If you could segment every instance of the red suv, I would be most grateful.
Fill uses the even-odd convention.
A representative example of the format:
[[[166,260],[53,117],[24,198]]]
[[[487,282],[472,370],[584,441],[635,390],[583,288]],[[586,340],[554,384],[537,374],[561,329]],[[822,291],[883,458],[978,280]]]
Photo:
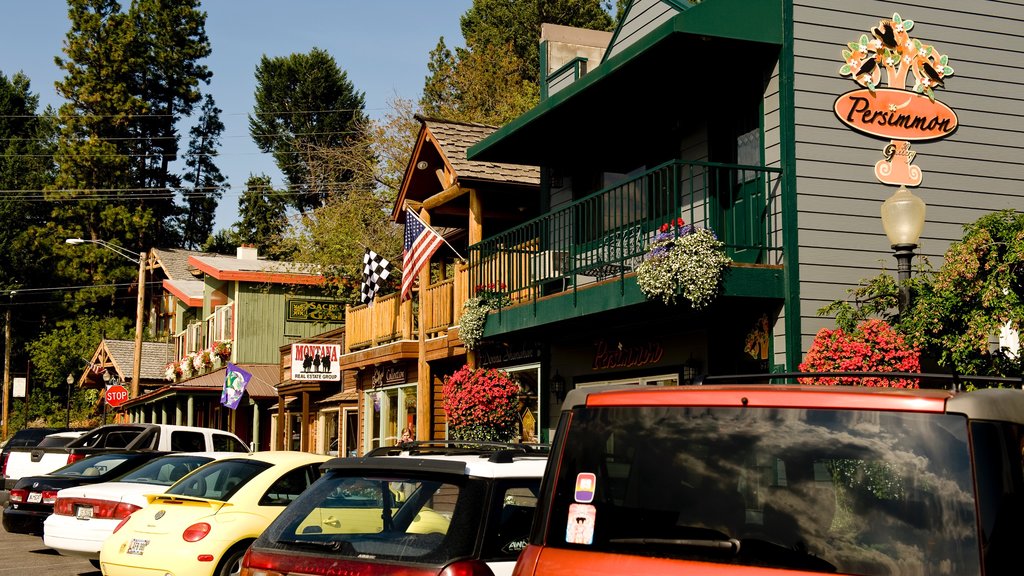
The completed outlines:
[[[516,576],[575,574],[783,574],[791,571],[867,575],[934,575],[973,576],[1021,573],[1019,546],[1024,540],[1024,391],[994,388],[964,393],[936,390],[905,390],[855,387],[747,386],[578,389],[565,402],[545,476],[530,541],[515,567]]]

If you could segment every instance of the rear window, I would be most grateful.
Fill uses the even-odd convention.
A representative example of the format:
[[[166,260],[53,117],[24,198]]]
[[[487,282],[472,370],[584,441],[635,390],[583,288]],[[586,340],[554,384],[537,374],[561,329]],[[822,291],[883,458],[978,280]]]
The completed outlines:
[[[386,477],[328,471],[321,479],[295,500],[262,535],[256,546],[280,550],[314,551],[321,555],[340,558],[366,558],[438,565],[471,554],[485,515],[484,497],[487,491],[485,482],[461,476],[421,477],[389,473]]]
[[[172,451],[195,452],[206,450],[205,442],[205,438],[202,432],[194,431],[186,431],[176,430],[171,432],[170,438]]]
[[[94,430],[79,438],[74,440],[67,445],[70,447],[76,447],[91,448],[95,447],[116,448],[125,448],[141,434],[146,429],[142,428],[125,427],[109,428],[101,428]]]
[[[181,482],[172,486],[166,493],[187,496],[197,497],[220,501],[227,501],[243,486],[263,471],[271,467],[271,464],[256,460],[247,460],[232,459],[213,462]]]
[[[219,452],[236,452],[240,453],[249,452],[248,447],[243,444],[240,440],[232,436],[224,434],[213,433],[212,437],[213,443],[213,450]]]
[[[659,407],[577,408],[568,428],[544,538],[546,545],[560,548],[865,575],[934,574],[980,574],[966,418],[961,416],[862,411]]]
[[[168,486],[174,483],[190,472],[211,461],[211,457],[201,456],[184,455],[157,458],[119,478],[119,482],[127,482]]]
[[[72,477],[87,477],[102,476],[111,473],[120,468],[127,470],[133,467],[138,458],[131,454],[99,455],[83,459],[52,472],[53,476]]]

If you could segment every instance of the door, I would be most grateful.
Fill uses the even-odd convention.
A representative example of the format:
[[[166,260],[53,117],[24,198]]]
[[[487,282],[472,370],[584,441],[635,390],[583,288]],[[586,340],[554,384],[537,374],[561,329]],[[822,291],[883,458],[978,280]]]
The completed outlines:
[[[767,203],[765,173],[760,171],[735,169],[731,167],[712,168],[710,182],[713,187],[712,222],[727,248],[727,254],[735,261],[745,263],[758,263],[764,260],[767,241]],[[709,135],[709,157],[712,162],[732,165],[763,166],[761,111],[761,100],[752,101],[748,98],[738,98],[726,104],[730,113],[723,113],[724,122],[714,124]]]

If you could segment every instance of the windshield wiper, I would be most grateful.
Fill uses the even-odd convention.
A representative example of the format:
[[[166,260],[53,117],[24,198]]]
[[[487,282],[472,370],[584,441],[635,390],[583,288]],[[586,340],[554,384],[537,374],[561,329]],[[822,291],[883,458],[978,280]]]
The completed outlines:
[[[309,540],[287,540],[281,539],[279,543],[303,547],[307,547],[319,549],[324,549],[336,552],[345,551],[351,553],[355,552],[354,548],[351,542],[340,540],[321,541]]]
[[[735,554],[739,552],[740,548],[740,541],[734,538],[724,539],[681,539],[659,538],[618,538],[614,539],[610,539],[608,543],[621,544],[650,545],[666,545],[686,547],[708,548],[719,550],[728,550]]]

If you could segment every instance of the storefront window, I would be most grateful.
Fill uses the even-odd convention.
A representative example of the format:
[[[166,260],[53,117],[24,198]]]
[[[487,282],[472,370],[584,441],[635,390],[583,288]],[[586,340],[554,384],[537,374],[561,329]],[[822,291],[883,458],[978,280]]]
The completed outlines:
[[[353,456],[357,456],[358,452],[358,410],[355,408],[343,408],[344,442],[341,455]]]
[[[301,418],[301,413],[293,413],[289,415],[289,429],[288,431],[290,440],[288,441],[289,450],[298,451],[301,449],[301,435],[302,431]]]
[[[404,439],[409,440],[415,439],[416,412],[416,384],[368,391],[364,396],[365,426],[364,449],[369,450],[382,446],[391,446],[397,444]]]
[[[322,452],[337,457],[339,448],[339,411],[326,411],[325,414],[323,441]]]
[[[503,368],[511,377],[517,380],[521,388],[519,411],[520,428],[519,441],[526,443],[534,443],[542,441],[540,429],[541,417],[539,399],[540,364]]]

